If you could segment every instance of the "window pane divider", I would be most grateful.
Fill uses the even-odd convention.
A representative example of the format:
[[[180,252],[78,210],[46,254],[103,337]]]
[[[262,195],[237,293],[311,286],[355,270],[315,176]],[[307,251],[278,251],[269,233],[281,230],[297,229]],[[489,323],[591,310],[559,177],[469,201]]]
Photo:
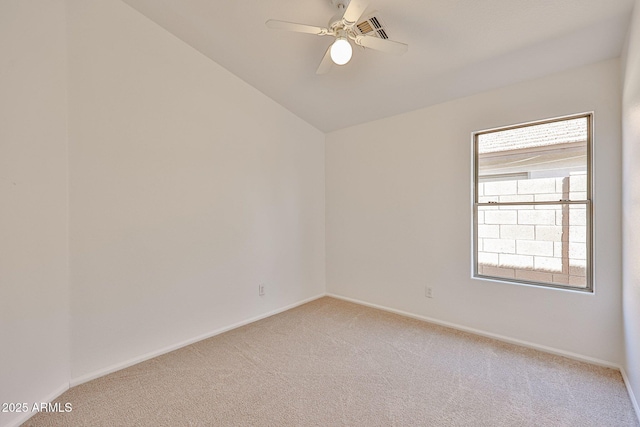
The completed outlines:
[[[511,206],[534,205],[548,205],[571,204],[590,204],[590,200],[559,200],[557,201],[540,201],[518,202],[476,202],[475,206]]]

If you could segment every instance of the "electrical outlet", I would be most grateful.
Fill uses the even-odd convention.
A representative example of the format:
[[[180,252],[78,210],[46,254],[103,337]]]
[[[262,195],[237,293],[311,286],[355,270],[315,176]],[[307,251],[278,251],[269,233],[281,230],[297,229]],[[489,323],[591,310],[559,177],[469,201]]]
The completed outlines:
[[[264,284],[260,284],[259,287],[259,296],[264,296],[265,294],[265,288]]]
[[[425,289],[425,297],[429,298],[433,298],[432,292],[432,288],[428,286],[426,286]]]

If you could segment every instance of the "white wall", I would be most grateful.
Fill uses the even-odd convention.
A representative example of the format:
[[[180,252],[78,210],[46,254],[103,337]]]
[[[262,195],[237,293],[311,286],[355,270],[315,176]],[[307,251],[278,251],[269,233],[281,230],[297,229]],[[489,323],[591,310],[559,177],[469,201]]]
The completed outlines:
[[[636,1],[628,40],[623,95],[623,202],[623,307],[625,350],[625,369],[634,395],[637,413],[640,418],[640,251],[640,92],[640,1]]]
[[[401,115],[330,133],[326,140],[327,291],[343,296],[565,351],[611,363],[621,363],[621,271],[620,82],[618,60],[611,60]],[[588,111],[595,111],[595,294],[589,294],[471,279],[471,133],[478,130]],[[433,288],[433,299],[425,299],[425,284]]]
[[[324,138],[323,134],[121,2],[73,0],[69,2],[70,66],[70,237],[72,333],[72,384],[152,352],[324,293]],[[258,284],[266,284],[266,296],[258,297]]]
[[[18,0],[0,1],[0,402],[40,402],[68,387],[69,371],[68,254],[67,235],[68,210],[67,205],[67,59],[64,0],[33,2]],[[22,414],[0,413],[0,425],[13,424],[24,418]]]
[[[36,3],[8,0],[0,4],[0,312],[0,402],[46,400],[67,387],[70,377],[77,381],[214,330],[287,306],[324,292],[325,136],[120,2],[69,0],[67,17],[63,0]],[[616,363],[622,361],[620,246],[620,109],[618,61],[610,61],[332,133],[326,137],[327,287],[330,292]],[[589,110],[596,112],[596,294],[589,295],[470,279],[470,133],[475,130]],[[640,394],[640,268],[640,230],[636,225],[640,207],[640,187],[634,162],[640,160],[640,58],[640,7],[635,8],[624,90],[624,297],[626,369],[636,394]],[[0,425],[14,424],[21,415],[0,414]],[[71,298],[69,294],[68,222],[70,219]],[[73,320],[70,369],[69,298]],[[257,283],[267,284],[267,296],[257,297]],[[423,298],[426,284],[434,288],[434,299]],[[67,171],[71,172],[69,213]],[[67,144],[67,111],[70,126]]]

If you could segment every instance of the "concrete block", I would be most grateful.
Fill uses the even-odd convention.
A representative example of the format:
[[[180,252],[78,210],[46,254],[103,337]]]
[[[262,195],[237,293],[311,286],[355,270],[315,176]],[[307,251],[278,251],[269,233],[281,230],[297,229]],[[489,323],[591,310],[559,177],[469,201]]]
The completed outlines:
[[[572,242],[586,242],[587,233],[586,232],[586,226],[570,226],[569,229],[569,241]]]
[[[562,205],[560,204],[554,204],[552,205],[538,205],[533,207],[534,210],[551,210],[556,212],[560,211],[561,213],[562,209]]]
[[[503,195],[499,196],[499,201],[502,202],[530,202],[534,201],[534,196],[532,195],[522,195],[513,194],[509,195]]]
[[[483,266],[483,275],[487,276],[503,278],[515,278],[515,273],[514,269],[505,268],[489,266]]]
[[[558,225],[535,225],[535,239],[537,240],[553,242],[558,242],[562,241],[562,237],[563,227]]]
[[[484,211],[480,210],[478,210],[477,215],[477,220],[478,224],[484,224]]]
[[[569,242],[569,258],[572,260],[586,260],[587,256],[587,248],[585,243],[575,243]]]
[[[515,194],[517,193],[517,186],[519,181],[511,180],[509,181],[502,181],[488,182],[484,183],[484,196],[495,196]]]
[[[584,276],[569,276],[569,285],[572,286],[579,288],[586,288],[587,283],[586,282],[586,277]]]
[[[512,208],[510,209],[519,210],[531,210],[533,206],[529,205],[513,205],[506,207],[508,206],[503,207],[503,209]]]
[[[535,270],[541,271],[545,271],[557,273],[562,273],[562,258],[535,256],[534,262]]]
[[[553,276],[551,273],[541,272],[529,270],[515,270],[517,280],[518,279],[536,282],[553,283]]]
[[[481,203],[498,202],[499,200],[499,196],[488,196],[484,195],[486,196],[479,196],[478,198],[478,202]],[[497,209],[497,207],[494,208]]]
[[[562,199],[562,193],[552,193],[548,194],[538,194],[534,195],[534,199],[536,202],[559,201]]]
[[[572,175],[569,179],[569,187],[570,191],[582,191],[586,192],[587,190],[587,176],[585,175]]]
[[[563,254],[563,242],[553,242],[554,248],[554,252],[553,256],[561,258]]]
[[[554,255],[554,249],[553,242],[549,241],[523,240],[518,240],[516,243],[516,253],[522,255],[546,256],[553,257]]]
[[[500,226],[498,225],[478,225],[478,237],[481,238],[491,238],[496,239],[500,238]]]
[[[483,251],[483,247],[484,239],[480,238],[478,238],[477,245],[477,250],[479,251]]]
[[[518,194],[537,194],[554,193],[556,189],[555,178],[540,178],[541,179],[518,180]]]
[[[518,213],[517,223],[527,225],[555,225],[556,221],[556,212],[553,210],[534,210],[536,211],[528,210],[519,210]]]
[[[569,262],[569,274],[573,276],[586,276],[586,260],[578,260],[570,259]]]
[[[553,274],[553,283],[564,285],[568,285],[569,283],[569,275],[555,274]]]
[[[489,265],[490,266],[498,266],[498,254],[494,253],[479,252],[477,260],[479,265],[485,266]]]
[[[515,253],[515,240],[499,239],[484,239],[484,252],[504,253],[508,253],[512,254]]]
[[[485,224],[518,224],[518,211],[512,210],[500,210],[496,211],[485,211]]]
[[[500,267],[524,269],[529,268],[529,269],[533,268],[534,264],[534,256],[517,255],[503,254],[499,254],[499,265]]]
[[[569,193],[569,199],[573,201],[587,200],[587,193],[585,192],[573,192],[573,191]]]
[[[506,195],[499,197],[499,201],[507,203],[510,202],[532,202],[534,195]],[[501,209],[504,210],[510,209],[514,210],[531,209],[533,208],[529,205],[512,205],[508,206],[502,206]]]
[[[569,214],[569,224],[573,226],[580,225],[586,225],[586,209],[575,206],[570,209]]]
[[[531,225],[500,225],[500,238],[507,239],[520,239],[533,240],[535,236],[535,226]]]

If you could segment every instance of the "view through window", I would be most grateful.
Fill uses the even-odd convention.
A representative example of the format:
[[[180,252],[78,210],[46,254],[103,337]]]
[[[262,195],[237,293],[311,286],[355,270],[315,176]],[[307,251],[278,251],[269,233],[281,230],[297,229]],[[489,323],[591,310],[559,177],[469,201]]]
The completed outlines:
[[[592,114],[583,115],[477,133],[474,137],[475,160],[474,165],[474,276],[548,286],[592,291],[591,268],[591,197],[590,172]]]

